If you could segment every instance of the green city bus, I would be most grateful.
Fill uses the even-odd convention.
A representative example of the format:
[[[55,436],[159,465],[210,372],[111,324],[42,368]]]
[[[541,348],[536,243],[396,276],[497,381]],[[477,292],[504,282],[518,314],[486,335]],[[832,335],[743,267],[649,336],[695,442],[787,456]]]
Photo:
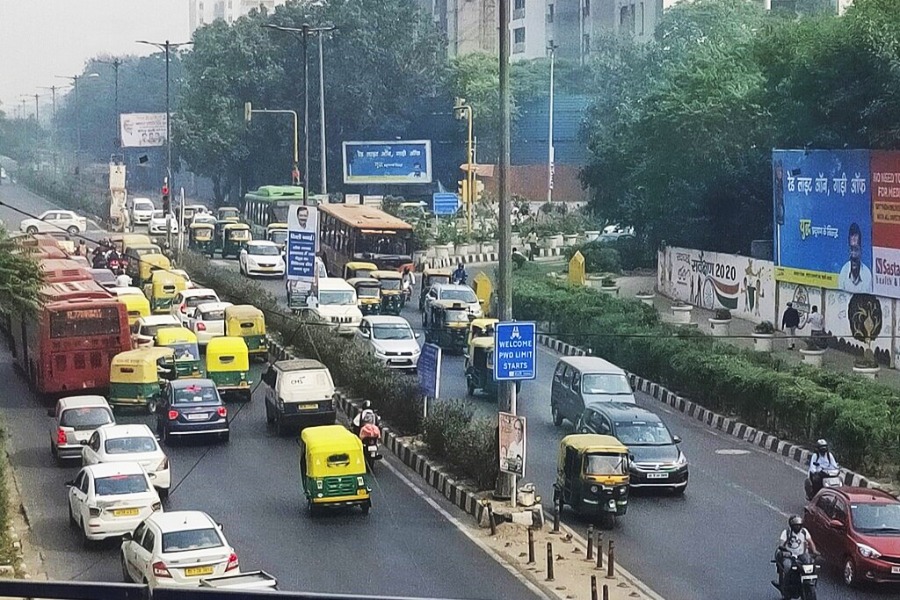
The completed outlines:
[[[266,185],[256,190],[250,191],[244,196],[244,205],[243,212],[245,221],[251,225],[251,232],[254,239],[266,240],[267,226],[273,224],[287,224],[288,216],[288,206],[303,202],[303,186],[288,186]],[[310,198],[310,204],[315,203]]]

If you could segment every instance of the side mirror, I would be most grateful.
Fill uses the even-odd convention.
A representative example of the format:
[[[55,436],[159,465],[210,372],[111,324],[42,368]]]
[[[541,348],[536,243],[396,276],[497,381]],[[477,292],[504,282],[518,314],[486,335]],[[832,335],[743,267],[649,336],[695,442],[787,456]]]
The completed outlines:
[[[67,487],[71,487],[75,485],[74,480],[67,480],[64,485]]]
[[[845,527],[844,523],[839,520],[835,519],[834,519],[829,522],[829,528],[837,530],[841,530]]]
[[[682,438],[681,437],[677,435],[673,435],[672,437],[673,441],[675,444],[679,444],[682,442]]]
[[[89,440],[80,440],[79,443],[80,445],[84,446],[88,446]]]
[[[132,541],[133,537],[131,532],[127,532],[122,535],[122,538],[121,538],[123,542]]]
[[[224,528],[222,524],[221,523],[217,523],[217,528],[221,531],[223,531]]]
[[[421,336],[421,334],[419,333],[414,333],[414,335],[415,339],[419,339]]]
[[[48,408],[46,412],[48,417],[55,417],[56,415],[55,408]]]

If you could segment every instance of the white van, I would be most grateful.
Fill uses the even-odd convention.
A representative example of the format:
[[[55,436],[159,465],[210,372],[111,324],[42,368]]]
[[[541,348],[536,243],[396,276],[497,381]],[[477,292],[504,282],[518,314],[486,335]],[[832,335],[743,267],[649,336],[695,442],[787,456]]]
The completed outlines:
[[[274,425],[280,435],[300,426],[334,424],[336,419],[335,388],[329,371],[321,362],[310,359],[293,359],[274,362],[263,375],[262,380],[265,392],[266,423]]]
[[[602,358],[589,356],[568,356],[560,359],[554,373],[551,388],[551,411],[554,424],[560,426],[565,418],[574,424],[588,405],[606,402],[635,403],[633,390],[624,370]]]
[[[310,308],[312,313],[327,322],[334,324],[340,334],[353,334],[358,328],[362,319],[362,313],[358,307],[356,290],[344,280],[339,278],[330,277],[318,279],[318,288],[317,301]]]

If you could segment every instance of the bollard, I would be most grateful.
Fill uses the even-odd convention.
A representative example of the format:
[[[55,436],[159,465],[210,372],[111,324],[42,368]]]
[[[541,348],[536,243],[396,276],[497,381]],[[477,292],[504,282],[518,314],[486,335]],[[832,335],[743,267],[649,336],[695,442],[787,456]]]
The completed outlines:
[[[496,526],[493,513],[491,502],[487,502],[487,509],[491,533],[491,537],[496,535]]]
[[[602,570],[603,566],[602,549],[602,544],[603,536],[602,532],[598,532],[597,535],[596,546],[597,550],[596,565],[596,570]]]
[[[593,560],[593,525],[589,525],[587,533],[587,551],[586,560],[589,561]]]
[[[552,547],[552,543],[547,541],[547,576],[546,581],[554,581],[554,569]]]
[[[603,584],[602,591],[602,600],[609,600],[609,589],[607,584]]]
[[[561,492],[559,495],[554,513],[553,533],[560,533],[560,517],[562,509],[563,502]]]
[[[595,575],[591,575],[591,600],[598,600],[598,593],[597,580]]]
[[[610,579],[614,578],[615,556],[615,548],[613,540],[609,540],[608,561],[607,567],[608,567],[606,578]]]
[[[527,531],[528,531],[528,564],[535,564],[535,559],[534,536],[533,530],[530,526]]]

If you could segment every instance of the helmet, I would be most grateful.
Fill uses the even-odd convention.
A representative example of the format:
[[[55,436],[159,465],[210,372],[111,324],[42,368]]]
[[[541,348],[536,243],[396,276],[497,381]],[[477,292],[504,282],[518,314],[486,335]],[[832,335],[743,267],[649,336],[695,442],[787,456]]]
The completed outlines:
[[[819,439],[816,444],[818,452],[828,452],[829,448],[828,442],[824,439]]]
[[[789,519],[788,523],[791,530],[795,533],[799,533],[803,526],[802,518],[796,515],[792,515]]]

